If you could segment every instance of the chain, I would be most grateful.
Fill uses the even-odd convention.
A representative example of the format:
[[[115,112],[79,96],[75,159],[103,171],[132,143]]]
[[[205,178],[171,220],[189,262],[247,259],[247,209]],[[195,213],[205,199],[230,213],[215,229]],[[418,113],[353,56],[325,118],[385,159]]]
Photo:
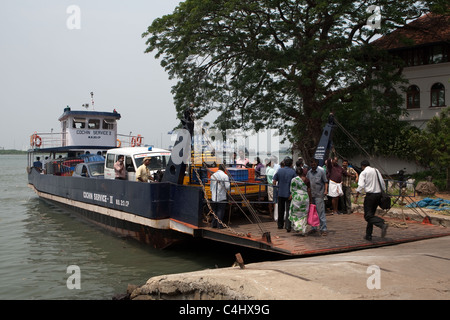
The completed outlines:
[[[204,198],[206,201],[209,211],[207,214],[207,216],[212,215],[218,222],[221,226],[227,229],[233,233],[239,236],[247,236],[246,234],[238,232],[230,227],[217,217],[217,216],[212,208],[209,200],[206,194],[206,190],[204,185],[197,170],[195,169],[193,169],[197,177],[197,178],[201,185],[203,190]]]

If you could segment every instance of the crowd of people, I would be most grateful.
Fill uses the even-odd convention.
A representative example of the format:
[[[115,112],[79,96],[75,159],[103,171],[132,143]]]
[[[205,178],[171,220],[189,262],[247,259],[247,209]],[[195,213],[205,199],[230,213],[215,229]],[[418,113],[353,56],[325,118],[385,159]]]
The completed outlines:
[[[364,217],[367,223],[365,239],[372,240],[373,225],[380,227],[382,237],[386,236],[387,226],[383,219],[375,216],[375,212],[381,196],[381,189],[384,185],[376,184],[380,173],[365,160],[361,163],[362,171],[359,176],[355,169],[349,165],[349,161],[343,158],[341,166],[337,157],[333,157],[325,161],[325,165],[321,167],[317,159],[312,159],[309,167],[305,164],[302,158],[298,158],[295,164],[291,158],[287,157],[278,164],[277,158],[273,157],[265,160],[265,166],[263,166],[258,157],[253,164],[254,168],[258,166],[258,172],[265,176],[268,185],[267,192],[269,202],[273,202],[274,196],[274,186],[278,187],[276,204],[269,203],[269,213],[276,222],[279,229],[285,228],[287,232],[295,231],[304,236],[308,234],[318,234],[325,237],[328,233],[326,211],[329,207],[331,215],[352,214],[352,183],[357,183],[355,204],[360,193],[364,190],[366,195],[364,202]],[[226,186],[222,187],[221,191],[224,195],[230,187],[225,167],[221,167],[217,176],[211,176],[211,187],[223,179],[227,182]],[[308,224],[307,220],[310,204],[315,204],[320,223],[318,227],[312,226],[307,233]],[[236,158],[236,162],[248,167],[251,165],[249,160],[241,154]],[[218,208],[219,216],[223,216],[223,208]],[[213,221],[215,228],[218,221]]]
[[[361,171],[360,175],[349,164],[348,160],[342,159],[342,167],[336,156],[325,161],[325,165],[320,168],[318,159],[312,159],[310,167],[304,165],[302,157],[297,160],[294,168],[292,159],[286,158],[280,163],[280,169],[274,171],[274,175],[267,178],[268,182],[278,186],[277,216],[276,218],[279,230],[285,228],[287,232],[296,231],[304,235],[318,233],[322,236],[328,235],[326,216],[326,208],[331,207],[330,214],[352,214],[351,200],[353,182],[357,183],[355,200],[356,204],[360,193],[365,192],[364,207],[364,218],[367,223],[365,239],[371,241],[372,239],[373,225],[381,228],[381,237],[385,237],[388,226],[383,219],[375,215],[381,197],[381,193],[385,188],[381,175],[377,169],[373,168],[367,160],[361,162]],[[307,221],[310,204],[315,204],[320,223],[318,227],[313,226],[307,233]]]
[[[355,169],[350,166],[348,160],[343,159],[341,166],[337,157],[327,159],[324,166],[319,166],[318,159],[312,159],[309,167],[305,164],[302,158],[298,158],[295,164],[291,158],[287,157],[278,164],[278,160],[275,156],[265,160],[264,166],[257,156],[253,164],[245,156],[243,151],[233,159],[233,164],[245,167],[253,167],[257,176],[266,179],[268,187],[267,192],[269,203],[269,214],[277,223],[279,229],[285,228],[287,232],[295,231],[304,236],[308,234],[318,234],[325,237],[328,233],[326,211],[329,206],[331,215],[352,214],[352,183],[358,183],[355,199],[355,204],[360,194],[364,189],[366,195],[364,201],[364,217],[367,223],[365,240],[372,240],[373,225],[379,227],[382,231],[382,237],[386,236],[387,226],[382,218],[374,216],[385,184],[380,184],[380,173],[365,160],[361,164],[362,170],[359,176]],[[222,222],[225,215],[227,196],[231,186],[225,165],[220,164],[218,170],[211,176],[210,185],[212,197],[212,204],[216,215],[212,221],[212,228],[223,228]],[[136,170],[136,181],[147,182],[153,179],[148,169],[151,158],[145,158],[142,165]],[[319,226],[311,226],[309,232],[307,220],[310,204],[314,204],[320,221]],[[116,170],[116,179],[124,179],[123,156],[120,156],[114,166]],[[275,194],[278,200],[273,204]],[[274,186],[278,188],[274,194]]]

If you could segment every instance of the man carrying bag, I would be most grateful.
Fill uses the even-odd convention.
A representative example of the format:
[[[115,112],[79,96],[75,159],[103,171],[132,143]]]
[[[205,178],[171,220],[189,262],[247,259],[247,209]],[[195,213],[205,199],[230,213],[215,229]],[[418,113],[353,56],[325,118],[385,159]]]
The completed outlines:
[[[378,171],[374,168],[370,167],[370,164],[366,159],[361,162],[362,171],[359,177],[358,184],[356,191],[357,192],[354,203],[356,204],[359,195],[364,188],[366,195],[364,201],[364,218],[367,223],[365,239],[370,241],[372,240],[373,224],[381,229],[381,237],[385,238],[388,226],[382,218],[375,216],[376,210],[379,204],[385,188],[385,184],[380,184],[379,180]]]

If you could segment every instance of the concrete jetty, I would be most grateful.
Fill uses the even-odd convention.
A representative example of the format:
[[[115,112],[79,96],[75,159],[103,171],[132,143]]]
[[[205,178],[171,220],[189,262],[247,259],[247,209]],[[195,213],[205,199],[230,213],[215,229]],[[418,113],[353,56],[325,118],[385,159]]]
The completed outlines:
[[[246,264],[243,256],[244,265],[217,269],[211,269],[194,272],[159,276],[151,278],[142,286],[129,288],[129,298],[135,300],[179,300],[183,299],[200,300],[297,300],[320,299],[330,300],[335,299],[353,300],[380,299],[450,299],[450,228],[450,217],[426,211],[433,225],[424,225],[420,228],[421,223],[412,221],[422,219],[422,215],[409,210],[403,210],[401,214],[405,223],[413,223],[421,235],[408,241],[389,241],[389,232],[396,233],[393,226],[388,231],[388,235],[379,245],[337,253],[274,261]],[[387,221],[397,221],[399,212],[392,210],[390,218],[385,217]],[[430,237],[426,238],[426,227],[433,231]],[[340,219],[340,215],[332,219]],[[331,241],[332,234],[327,237]]]

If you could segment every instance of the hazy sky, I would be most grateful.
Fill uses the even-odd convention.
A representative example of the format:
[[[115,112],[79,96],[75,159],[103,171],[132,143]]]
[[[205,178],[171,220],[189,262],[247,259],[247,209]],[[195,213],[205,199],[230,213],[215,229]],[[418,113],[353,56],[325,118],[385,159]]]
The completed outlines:
[[[115,108],[123,117],[118,123],[119,133],[126,134],[131,132],[145,136],[145,143],[159,145],[163,136],[163,147],[167,147],[170,137],[167,132],[178,124],[171,91],[174,81],[169,81],[166,73],[152,54],[144,54],[145,42],[141,35],[154,19],[173,12],[181,0],[133,0],[129,1],[109,0],[2,0],[0,8],[0,106],[2,113],[0,117],[0,147],[22,149],[28,149],[30,136],[33,132],[61,132],[58,119],[68,104],[73,110],[82,110],[82,104],[91,102],[90,91],[94,92],[95,111],[111,111]],[[72,4],[80,9],[79,21],[74,11],[66,12]]]

